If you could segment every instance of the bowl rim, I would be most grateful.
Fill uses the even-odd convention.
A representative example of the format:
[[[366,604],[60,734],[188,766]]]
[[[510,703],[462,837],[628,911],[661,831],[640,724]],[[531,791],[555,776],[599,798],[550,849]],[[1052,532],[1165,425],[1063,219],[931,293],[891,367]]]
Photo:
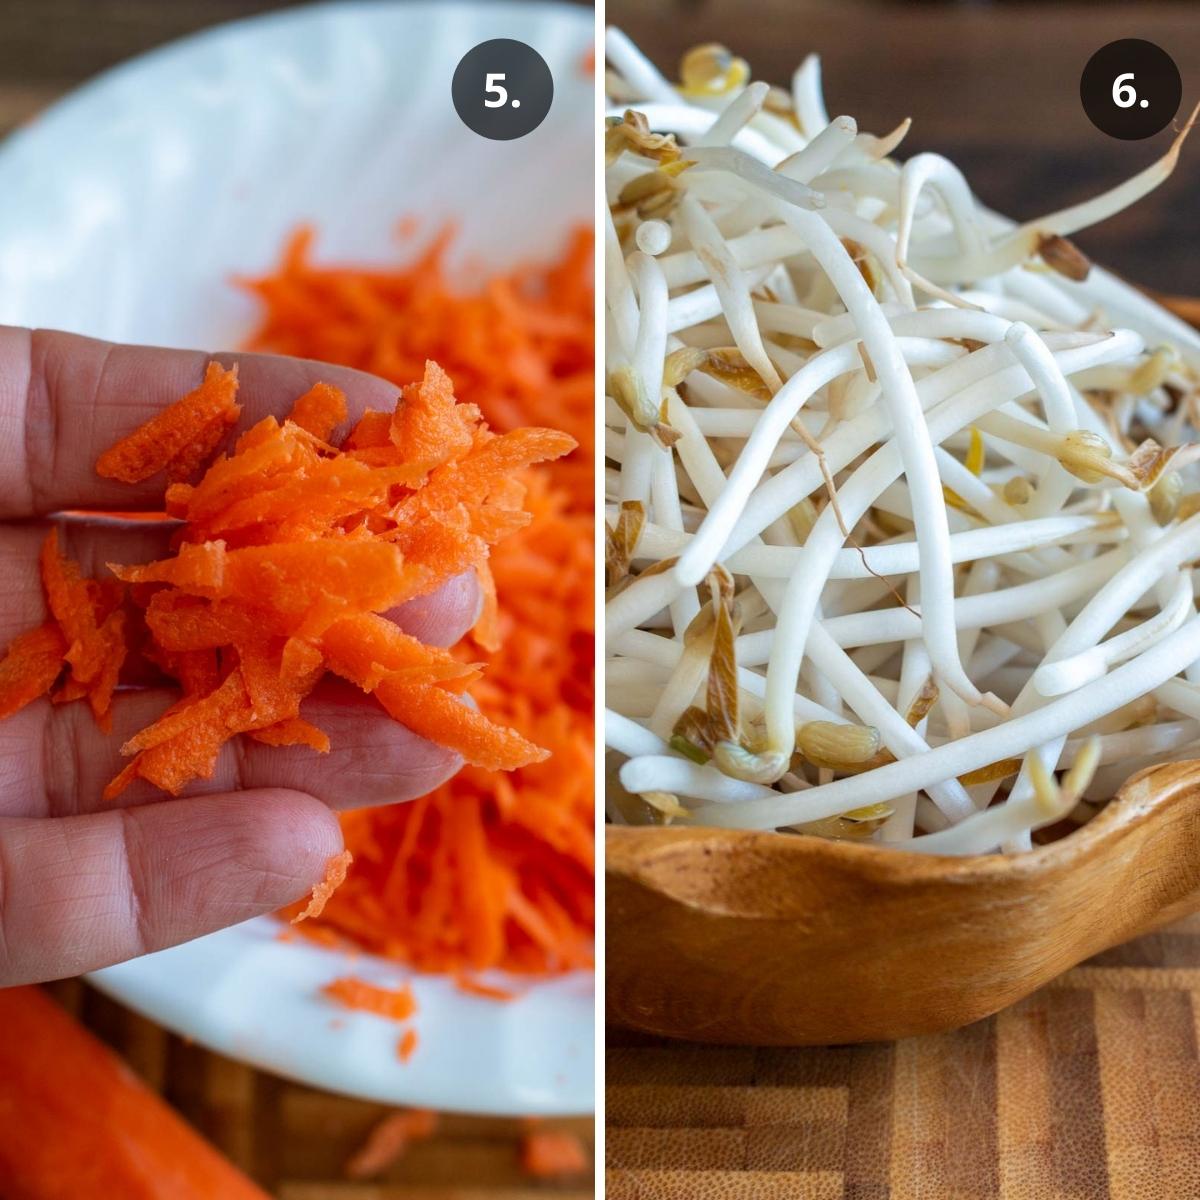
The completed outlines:
[[[1176,803],[1200,785],[1200,757],[1149,766],[1131,776],[1097,815],[1060,839],[1018,854],[934,855],[872,843],[842,841],[810,835],[706,826],[605,826],[605,875],[640,882],[684,905],[700,906],[688,886],[667,886],[655,869],[671,858],[703,848],[765,856],[810,866],[815,862],[856,872],[882,887],[906,887],[936,884],[979,885],[1032,877],[1065,868],[1124,838],[1134,827]]]

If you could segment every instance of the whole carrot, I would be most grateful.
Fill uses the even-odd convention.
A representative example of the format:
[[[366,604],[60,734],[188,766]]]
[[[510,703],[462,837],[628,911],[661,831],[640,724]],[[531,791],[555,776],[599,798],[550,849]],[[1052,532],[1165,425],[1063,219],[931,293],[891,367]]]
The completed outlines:
[[[36,987],[0,989],[0,1195],[7,1200],[76,1200],[86,1197],[132,1200],[269,1200],[263,1192],[205,1141],[119,1059]]]

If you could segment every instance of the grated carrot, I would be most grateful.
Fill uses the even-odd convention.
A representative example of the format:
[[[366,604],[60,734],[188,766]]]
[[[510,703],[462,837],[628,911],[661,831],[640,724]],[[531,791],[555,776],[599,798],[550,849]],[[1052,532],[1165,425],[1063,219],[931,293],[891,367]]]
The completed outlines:
[[[409,1027],[402,1035],[397,1044],[397,1056],[402,1063],[407,1063],[415,1052],[417,1048],[419,1039],[417,1032]]]
[[[525,1174],[533,1178],[544,1179],[560,1178],[582,1174],[589,1170],[588,1155],[580,1139],[575,1135],[565,1130],[532,1130],[522,1136],[520,1148],[521,1167]]]
[[[8,646],[5,658],[0,661],[0,719],[10,716],[49,691],[62,671],[67,644],[57,624],[50,621],[17,637]]]
[[[42,583],[57,633],[43,629],[15,642],[0,672],[0,715],[7,715],[51,688],[65,664],[70,675],[53,698],[61,704],[86,697],[100,726],[108,729],[112,697],[132,643],[148,661],[178,678],[184,697],[121,748],[133,761],[104,788],[104,798],[113,799],[138,778],[172,794],[213,773],[222,745],[242,733],[270,745],[303,745],[322,753],[329,749],[328,735],[300,717],[300,706],[327,670],[346,675],[419,733],[457,751],[466,761],[497,770],[542,761],[547,752],[468,706],[457,693],[480,677],[479,669],[406,636],[378,614],[437,588],[468,565],[484,566],[493,545],[528,518],[518,510],[524,495],[508,486],[511,472],[571,451],[574,441],[557,430],[527,429],[493,434],[474,405],[457,403],[447,374],[427,361],[422,382],[403,389],[373,463],[364,463],[325,440],[346,417],[345,399],[337,389],[319,384],[296,401],[291,420],[264,419],[237,439],[233,453],[212,464],[196,484],[173,483],[167,489],[167,509],[181,520],[172,557],[143,565],[108,564],[116,579],[90,580],[62,553],[56,528],[45,538],[40,557]],[[237,371],[210,364],[203,384],[119,442],[97,465],[118,479],[141,479],[182,460],[199,467],[198,447],[211,452],[210,424],[237,418]],[[425,442],[427,422],[436,433],[436,447]]]
[[[508,1002],[516,999],[516,993],[509,989],[491,985],[465,975],[458,975],[455,979],[456,986],[462,993],[501,1002]]]
[[[141,482],[166,469],[175,477],[186,477],[199,468],[216,449],[229,427],[236,422],[240,409],[235,399],[237,388],[237,366],[227,369],[215,362],[209,362],[203,382],[199,387],[119,441],[99,458],[96,469],[101,476],[129,483]]]
[[[439,1123],[438,1113],[424,1109],[410,1109],[391,1113],[378,1122],[370,1131],[363,1146],[352,1155],[345,1165],[344,1173],[350,1180],[364,1180],[380,1175],[400,1159],[412,1143],[430,1139],[436,1131]]]
[[[553,266],[523,266],[473,287],[453,283],[445,262],[453,234],[446,230],[405,266],[360,269],[312,262],[313,232],[303,229],[290,241],[277,272],[246,283],[265,310],[254,347],[350,365],[408,385],[433,358],[453,380],[459,403],[476,406],[495,429],[508,432],[528,423],[565,430],[579,447],[538,474],[510,470],[484,506],[451,509],[438,501],[441,468],[433,465],[428,486],[403,504],[397,542],[404,553],[475,567],[485,601],[479,623],[453,656],[465,665],[491,653],[486,673],[471,689],[482,713],[552,753],[502,776],[470,766],[436,792],[413,803],[342,814],[345,841],[356,857],[353,869],[319,918],[303,925],[308,936],[340,936],[377,953],[459,977],[459,986],[485,995],[488,990],[465,982],[474,972],[497,967],[538,975],[591,964],[593,918],[594,385],[592,239],[580,231]],[[387,461],[397,443],[416,461],[432,464],[457,431],[443,420],[442,378],[428,373],[418,388],[409,388],[397,417],[367,414],[342,445],[364,463]],[[521,515],[532,516],[480,561],[473,539],[487,537],[489,520]],[[375,693],[394,712],[421,721],[398,679]],[[340,672],[379,690],[383,676],[339,653]],[[396,670],[405,665],[403,645],[396,645]],[[453,714],[464,727],[475,718]]]
[[[331,385],[319,382],[305,394],[297,399],[289,416],[290,420],[320,440],[328,443],[335,428],[347,420],[348,412],[344,393]]]
[[[70,669],[69,688],[61,694],[61,700],[86,697],[98,722],[107,730],[112,696],[128,650],[125,632],[125,615],[119,607],[123,600],[123,589],[115,581],[85,580],[76,564],[65,557],[61,550],[56,529],[52,529],[43,544],[40,556],[41,577],[48,606],[66,643],[63,658]]]
[[[545,761],[550,752],[540,749],[512,729],[500,730],[483,714],[468,707],[447,692],[397,681],[389,675],[381,680],[374,692],[390,715],[417,734],[437,741],[462,755],[467,761],[490,770],[510,770],[530,763]]]
[[[249,736],[254,740],[273,746],[306,746],[320,753],[328,753],[331,745],[330,740],[326,734],[308,721],[298,717],[291,717],[260,729],[249,731]]]
[[[352,855],[348,850],[329,858],[324,878],[313,887],[311,896],[304,909],[292,919],[292,924],[297,924],[309,918],[319,917],[329,899],[344,881],[352,860]]]
[[[417,1005],[410,987],[406,984],[395,988],[386,988],[352,976],[346,976],[334,980],[321,989],[324,994],[347,1008],[368,1012],[395,1021],[407,1020],[417,1012]]]

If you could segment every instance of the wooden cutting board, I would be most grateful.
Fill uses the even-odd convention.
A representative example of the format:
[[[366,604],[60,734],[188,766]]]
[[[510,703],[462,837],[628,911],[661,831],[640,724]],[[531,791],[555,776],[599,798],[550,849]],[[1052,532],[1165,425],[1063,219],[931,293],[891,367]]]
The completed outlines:
[[[1200,920],[1198,916],[1098,956],[1007,1011],[959,1031],[889,1044],[797,1049],[695,1046],[610,1030],[607,1055],[607,1200],[1193,1200],[1200,1195]]]
[[[403,1158],[373,1182],[351,1182],[344,1177],[344,1165],[380,1118],[392,1111],[381,1105],[350,1099],[289,1082],[189,1044],[74,979],[48,987],[53,996],[126,1059],[130,1066],[229,1158],[279,1200],[585,1200],[593,1195],[591,1176],[564,1182],[532,1181],[521,1172],[517,1148],[525,1126],[520,1120],[443,1115],[434,1138],[412,1146]],[[542,1127],[569,1130],[591,1147],[594,1138],[592,1118],[546,1121]]]

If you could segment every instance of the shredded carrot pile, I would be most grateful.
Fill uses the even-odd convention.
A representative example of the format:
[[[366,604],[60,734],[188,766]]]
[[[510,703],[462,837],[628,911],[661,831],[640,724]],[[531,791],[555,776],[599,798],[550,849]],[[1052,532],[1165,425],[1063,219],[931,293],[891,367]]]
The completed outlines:
[[[462,401],[477,405],[491,425],[504,431],[532,423],[566,430],[580,447],[527,481],[526,507],[533,520],[497,546],[479,576],[485,591],[484,615],[454,657],[461,663],[492,653],[486,677],[471,689],[483,713],[551,751],[551,759],[500,776],[469,766],[447,785],[411,804],[347,813],[341,822],[355,865],[318,920],[304,923],[307,934],[349,939],[375,952],[466,980],[479,970],[497,967],[538,974],[590,965],[593,924],[593,657],[594,639],[593,296],[591,236],[580,232],[555,266],[526,266],[475,287],[455,286],[447,262],[451,235],[444,234],[406,265],[378,269],[314,264],[312,233],[304,230],[292,240],[276,273],[247,283],[265,309],[255,348],[338,362],[402,382],[430,356],[446,368]],[[422,713],[409,704],[402,719],[419,723]],[[437,444],[434,424],[424,423],[426,441]]]
[[[238,437],[232,452],[211,463],[196,484],[188,483],[237,418],[237,371],[211,362],[201,385],[102,454],[97,470],[133,483],[167,472],[166,511],[180,521],[172,556],[146,565],[108,565],[115,578],[89,579],[62,553],[56,529],[45,539],[40,560],[43,589],[53,620],[13,641],[0,667],[0,715],[8,715],[45,693],[66,673],[55,701],[86,699],[104,729],[121,669],[133,650],[180,684],[182,698],[121,746],[130,763],[108,784],[103,797],[113,800],[138,778],[172,794],[213,773],[222,745],[240,733],[272,746],[302,745],[326,753],[329,737],[299,715],[301,704],[328,671],[372,694],[393,718],[485,770],[507,770],[543,761],[549,752],[462,701],[461,693],[481,676],[479,665],[417,641],[381,614],[469,569],[486,571],[491,546],[530,522],[514,472],[571,451],[569,435],[536,427],[493,433],[475,405],[457,402],[448,376],[433,362],[425,362],[421,382],[405,386],[393,412],[366,412],[339,446],[331,438],[348,414],[342,393],[323,383],[297,399],[290,419],[265,418]],[[328,887],[309,904],[317,912],[334,889]]]
[[[371,1129],[362,1147],[354,1153],[345,1165],[344,1173],[350,1180],[363,1180],[377,1177],[399,1160],[413,1143],[430,1139],[437,1130],[439,1118],[437,1113],[423,1109],[409,1109],[388,1114]]]
[[[393,268],[360,269],[346,266],[318,266],[312,260],[314,232],[304,228],[291,239],[277,273],[244,283],[263,303],[264,317],[251,347],[352,366],[401,384],[420,376],[426,359],[437,361],[450,375],[460,400],[478,405],[493,427],[507,431],[530,423],[565,430],[579,442],[579,449],[555,469],[556,481],[567,487],[575,504],[593,511],[594,381],[592,235],[583,229],[572,238],[559,262],[549,267],[532,265],[489,278],[481,288],[455,288],[446,262],[454,232],[445,229],[411,263]]]
[[[352,860],[352,855],[348,850],[329,858],[324,878],[316,884],[312,890],[311,896],[304,909],[292,918],[292,923],[297,924],[307,919],[320,916],[328,901],[339,886],[344,882]]]
[[[589,1168],[588,1155],[580,1139],[570,1132],[558,1130],[536,1130],[522,1135],[520,1150],[521,1167],[525,1174],[533,1178],[544,1179],[560,1178],[584,1174]]]
[[[382,987],[352,976],[338,978],[323,986],[322,992],[345,1007],[370,1013],[397,1021],[407,1020],[417,1012],[416,1000],[409,985],[403,985],[393,988]]]

